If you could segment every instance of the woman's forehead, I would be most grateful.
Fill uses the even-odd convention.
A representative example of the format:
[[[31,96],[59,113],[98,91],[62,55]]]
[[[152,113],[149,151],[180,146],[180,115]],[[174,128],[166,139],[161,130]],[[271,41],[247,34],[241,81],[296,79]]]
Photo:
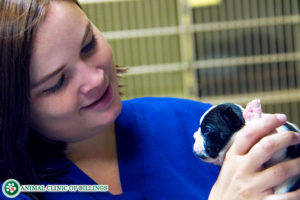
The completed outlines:
[[[44,21],[42,21],[38,28],[37,35],[37,36],[39,40],[39,35],[46,36],[50,38],[54,36],[58,36],[67,34],[72,32],[78,29],[83,28],[83,29],[86,27],[81,27],[86,24],[87,19],[84,13],[76,4],[71,1],[51,1],[48,8]]]
[[[83,12],[74,2],[70,1],[52,1],[49,6],[47,13],[44,20],[39,25],[33,43],[32,54],[30,63],[31,69],[31,75],[34,80],[36,77],[40,77],[45,73],[53,71],[59,66],[64,64],[66,58],[74,51],[80,48],[82,38],[84,34],[88,20],[86,16]]]

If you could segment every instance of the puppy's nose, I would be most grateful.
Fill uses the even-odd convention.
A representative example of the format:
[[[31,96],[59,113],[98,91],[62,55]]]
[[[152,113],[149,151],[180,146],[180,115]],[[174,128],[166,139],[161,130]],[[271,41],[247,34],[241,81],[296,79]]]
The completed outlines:
[[[196,140],[196,133],[197,133],[196,131],[193,135],[194,140]]]
[[[208,157],[207,156],[203,154],[199,154],[198,157],[203,160],[207,159]]]
[[[200,127],[193,135],[194,140],[196,140],[196,139],[198,135],[196,134],[200,134],[199,129],[200,131]]]

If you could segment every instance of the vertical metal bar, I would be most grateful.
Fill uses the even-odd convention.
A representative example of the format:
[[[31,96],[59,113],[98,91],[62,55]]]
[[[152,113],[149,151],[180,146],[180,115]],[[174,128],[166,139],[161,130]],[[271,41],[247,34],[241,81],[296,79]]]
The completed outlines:
[[[162,46],[164,36],[158,36],[154,38],[154,43],[156,58],[156,63],[161,64],[163,63],[163,58],[164,54]],[[160,4],[160,0],[152,0],[153,10],[153,14],[152,12],[155,27],[161,27],[162,22],[161,15]],[[155,74],[156,81],[157,85],[156,94],[162,95],[165,91],[167,93],[169,92],[165,90],[164,76],[168,74],[166,73],[161,73],[159,74]]]
[[[152,15],[153,11],[152,0],[147,0],[149,1],[144,1],[145,20],[146,27],[148,28],[152,28],[154,25],[153,17]],[[148,37],[146,41],[147,53],[149,63],[147,64],[157,64],[154,52],[155,51],[153,43],[154,38],[152,37]],[[155,78],[153,74],[151,73],[146,75],[145,78],[145,83],[144,88],[147,92],[147,94],[151,95],[155,92],[155,88],[151,87],[154,82],[155,84]]]
[[[231,84],[232,88],[232,94],[236,94],[241,92],[240,87],[241,83],[240,82],[241,78],[239,73],[240,69],[240,67],[238,66],[232,66],[230,74],[231,74],[232,78]],[[237,40],[236,42],[237,35],[235,30],[228,30],[228,34],[229,38],[228,37],[229,47],[228,56],[231,57],[236,57],[237,53]],[[228,21],[234,21],[236,18],[235,14],[236,16],[235,2],[232,0],[228,0],[227,3],[227,7],[226,9],[227,13]]]
[[[215,68],[208,68],[207,70],[206,68],[207,76],[207,84],[206,84],[208,88],[207,87],[208,95],[211,96],[215,96],[216,94],[216,87],[215,78],[216,74],[215,72]],[[206,55],[205,58],[208,59],[212,59],[214,55],[213,52],[213,45],[212,32],[210,31],[206,31],[208,32],[203,32],[204,36],[205,54]],[[205,23],[207,23],[211,22],[211,10],[208,6],[208,8],[205,8],[203,18]]]
[[[168,2],[168,16],[169,26],[179,26],[179,9],[178,4],[179,4],[178,0],[164,0]]]
[[[93,6],[95,10],[96,14],[97,21],[96,26],[102,31],[109,31],[107,27],[107,23],[106,18],[110,16],[106,16],[104,11],[105,7],[101,4],[95,4],[97,5]]]
[[[132,61],[131,59],[130,52],[132,47],[131,46],[129,39],[125,39],[121,40],[122,42],[122,51],[124,54],[124,62],[126,66],[131,66]],[[132,95],[135,96],[139,95],[139,94],[136,87],[136,76],[134,75],[132,75],[130,81],[131,81],[132,89]]]
[[[236,46],[236,53],[234,53],[235,57],[244,56],[249,56],[249,49],[246,48],[252,45],[250,44],[249,46],[248,41],[250,42],[250,38],[248,37],[249,29],[244,29],[237,27],[236,32],[236,36],[234,45]],[[234,0],[234,5],[235,19],[237,20],[246,19],[244,18],[249,18],[249,6],[247,5],[247,1]],[[246,89],[245,85],[244,87],[243,85],[243,91],[247,90]],[[246,75],[246,72],[242,72],[245,73]]]
[[[266,26],[262,27],[261,28],[261,37],[260,42],[261,40],[261,45],[262,55],[267,55],[269,52],[268,48],[269,44],[268,44],[269,42],[267,38],[268,38],[268,27],[264,27]],[[270,68],[269,64],[262,64],[263,69],[262,67],[263,72],[264,82],[263,87],[264,85],[264,91],[268,91],[271,90],[271,79]],[[259,14],[262,19],[268,15],[267,10],[267,0],[259,0]]]
[[[126,6],[126,2],[119,2],[120,13],[121,19],[120,17],[121,25],[121,30],[127,30],[128,28],[128,15]]]
[[[172,36],[164,37],[164,38],[165,39],[161,40],[161,48],[163,53],[162,62],[165,63],[171,63],[172,61],[172,55],[171,50],[172,52],[171,45],[171,37],[174,37]],[[179,88],[176,85],[176,83],[180,82],[174,75],[172,72],[168,72],[170,73],[166,73],[162,81],[163,84],[169,86],[165,89],[170,92],[173,91],[181,92]],[[162,20],[161,25],[164,26],[170,26],[170,21],[168,17],[170,10],[169,11],[169,6],[170,2],[166,0],[161,0],[160,3],[160,11]],[[163,95],[163,94],[164,93],[160,94]]]
[[[111,21],[113,21],[112,26],[113,26],[112,29],[114,31],[120,30],[121,28],[121,23],[120,25],[121,18],[119,10],[120,12],[120,5],[119,7],[120,3],[119,2],[115,2],[117,3],[112,4],[112,13],[114,13],[114,15],[112,17],[113,20]]]
[[[138,50],[137,38],[130,38],[132,39],[128,39],[130,44],[130,49],[129,49],[131,61],[130,66],[134,66],[139,65],[140,53]],[[137,27],[136,14],[135,9],[136,11],[135,3],[137,2],[133,1],[129,1],[131,2],[127,2],[127,11],[129,14],[129,25],[130,29],[136,29]]]
[[[297,113],[297,118],[295,119],[297,119],[296,123],[299,124],[300,124],[300,112],[294,112]],[[298,111],[300,110],[300,103],[299,101],[296,103],[295,110]]]
[[[197,94],[197,84],[195,78],[193,63],[194,60],[193,47],[192,45],[194,44],[193,39],[193,35],[191,31],[191,9],[188,4],[188,0],[178,0],[178,11],[179,27],[182,32],[180,35],[181,55],[181,60],[183,68],[186,69],[183,73],[184,87],[184,92],[185,96],[196,96]]]
[[[142,40],[143,41],[145,40],[142,38],[136,38],[135,41],[136,46],[135,47],[134,51],[132,52],[134,57],[136,57],[136,58],[135,62],[136,61],[135,65],[143,65],[143,56],[144,58],[143,54],[145,54],[145,52],[144,48],[142,44]],[[137,86],[136,84],[137,89],[139,92],[143,90],[143,81],[141,76],[140,75],[136,75],[137,81]]]
[[[170,45],[172,36],[171,35],[167,37],[164,38],[166,39],[162,40],[162,44],[163,58],[163,63],[170,63],[172,59],[171,52],[172,50]],[[169,1],[165,0],[161,0],[163,1],[160,1],[160,5],[162,20],[162,26],[170,26],[170,21],[168,17],[170,11],[169,8]],[[172,76],[168,76],[167,79],[168,83],[170,81]]]
[[[196,57],[198,60],[202,60],[205,59],[205,52],[206,50],[204,44],[204,33],[202,32],[195,32],[194,35],[195,33],[196,46],[197,52],[196,50],[197,54]],[[202,18],[202,14],[201,10],[197,10],[200,11],[195,13],[195,19],[196,17],[197,21],[200,21]]]
[[[113,50],[114,60],[115,63],[121,65],[123,64],[121,60],[120,60],[121,50],[119,46],[119,44],[120,44],[118,40],[111,40],[108,42],[110,42],[112,50]],[[118,3],[114,3],[113,5],[112,3],[112,11],[114,14],[112,21],[113,21],[112,28],[112,30],[119,30],[120,28],[120,22],[119,9],[119,5]],[[123,78],[119,80],[119,82],[123,82],[122,86],[123,85],[127,85],[126,83],[127,79]],[[126,87],[121,89],[124,91],[125,90],[123,97],[127,98],[126,97],[127,92],[126,89],[127,89]],[[99,15],[100,11],[101,10],[97,10],[97,14]],[[100,18],[99,19],[100,21]]]
[[[135,8],[136,1],[130,1],[126,2],[127,6],[128,18],[129,24],[128,22],[129,26],[129,29],[137,29],[137,21],[136,10],[136,6]]]
[[[255,42],[256,37],[255,36],[255,32],[254,28],[248,28],[250,29],[245,29],[244,32],[246,37],[244,38],[248,38],[245,42],[245,55],[250,56],[256,55],[255,54],[255,47],[254,47],[256,40]],[[256,90],[257,78],[255,72],[255,65],[251,64],[252,65],[247,65],[246,69],[247,77],[247,86],[248,92],[255,92]],[[253,17],[252,15],[253,9],[250,1],[245,1],[243,5],[244,20],[245,19],[249,19]]]
[[[213,50],[214,58],[220,58],[221,56],[221,40],[220,35],[221,35],[220,31],[215,31],[212,33],[213,41],[212,39],[213,46]],[[216,71],[216,75],[215,73],[216,79],[215,78],[216,84],[216,94],[218,95],[222,95],[224,94],[223,85],[223,76],[224,76],[222,72],[224,70],[221,68],[217,68]],[[213,22],[217,22],[220,21],[219,13],[219,6],[214,6],[216,7],[212,7],[211,14],[211,19]]]
[[[262,50],[261,52],[260,39],[260,28],[258,27],[254,27],[252,31],[253,35],[253,54],[256,55],[261,55]],[[255,79],[256,91],[263,91],[263,80],[262,65],[260,64],[256,64],[254,65],[255,75]],[[251,18],[254,19],[258,19],[259,15],[258,14],[258,5],[257,1],[260,1],[258,0],[252,0],[250,5],[251,9]]]
[[[148,9],[151,9],[149,5],[150,1],[141,1],[141,4],[138,5],[139,14],[141,14],[142,18],[138,20],[140,24],[143,28],[147,28],[151,27],[151,22],[150,20],[151,16],[149,12],[150,10]],[[146,65],[150,64],[150,57],[148,53],[148,42],[149,38],[143,38],[139,39],[140,43],[139,42],[142,54],[141,55],[141,59],[142,65]],[[139,94],[143,96],[149,94],[149,86],[150,82],[149,79],[149,75],[138,75],[140,80],[142,80],[140,84],[141,90],[141,94]]]
[[[231,75],[233,72],[233,67],[222,67],[223,81],[223,86],[224,90],[223,91],[225,95],[228,94],[232,94],[232,89],[233,87]],[[229,34],[228,30],[223,30],[225,31],[221,31],[221,41],[220,39],[221,45],[221,55],[222,57],[227,56],[230,50],[228,45],[229,43]],[[229,14],[227,8],[227,2],[225,1],[223,1],[220,6],[220,21],[224,21],[225,23],[228,19],[228,17],[227,15]]]
[[[198,68],[197,72],[198,82],[197,80],[198,86],[198,95],[202,96],[200,97],[206,96],[208,95],[208,91],[207,82],[208,82],[206,74],[207,69],[204,69]],[[197,44],[196,42],[197,53],[196,58],[198,58],[198,60],[203,60],[207,57],[205,57],[206,50],[205,41],[204,36],[205,38],[205,33],[201,32],[197,32],[199,33],[196,33],[195,32]],[[195,14],[195,19],[198,23],[204,21],[203,16],[203,8],[198,8]]]
[[[152,8],[151,3],[152,0],[146,0],[142,1],[144,2],[144,9],[145,19],[144,17],[146,28],[148,28],[153,27],[152,22],[152,14],[151,16],[152,10],[151,12]]]
[[[111,27],[113,26],[112,23],[113,25],[112,17],[113,19],[112,12],[113,14],[112,9],[112,3],[106,3],[102,4],[102,5],[104,9],[105,23],[106,21],[105,27],[106,25],[105,29],[106,31],[110,31],[114,28]]]
[[[169,37],[169,42],[168,46],[169,50],[168,50],[170,57],[170,61],[175,62],[182,62],[181,58],[181,54],[180,41],[181,34],[180,33],[177,35],[173,35]],[[179,15],[178,6],[178,0],[164,0],[167,2],[168,14],[168,20],[169,26],[175,26],[179,27],[179,23],[178,19]],[[174,91],[175,90],[179,87],[182,91],[183,86],[184,82],[183,84],[182,78],[175,78],[174,76],[170,76],[168,80],[172,83],[172,87]],[[181,74],[184,72],[177,72],[178,74],[181,73]],[[181,91],[183,95],[184,93],[185,92]],[[177,86],[180,85],[180,87]]]
[[[298,53],[300,52],[300,42],[299,38],[300,32],[300,24],[298,23],[299,24],[295,24],[292,26],[293,42],[294,43],[293,45],[294,51]],[[300,76],[299,78],[300,70],[300,66],[299,55],[297,59],[295,56],[295,61],[296,75],[297,73],[296,80],[296,87],[299,88],[300,88]],[[299,17],[300,13],[300,4],[299,0],[294,0],[293,2],[292,0],[292,5],[293,13],[298,15]],[[300,119],[299,120],[300,122]]]
[[[127,67],[125,63],[125,56],[123,50],[123,41],[119,39],[120,40],[115,40],[115,55],[117,59],[118,63],[116,64],[125,65]],[[119,15],[120,11],[120,3],[115,3],[115,5],[113,11],[114,13],[118,13],[114,18],[114,30],[120,30],[122,29],[121,18],[122,15]],[[125,81],[131,81],[130,77],[129,77],[125,79],[127,80]],[[126,95],[132,95],[128,92],[130,91],[126,91],[129,93]],[[101,11],[102,15],[103,15],[104,12]],[[127,88],[129,88],[128,86]]]
[[[277,52],[278,44],[277,46],[278,41],[276,29],[276,25],[272,26],[269,26],[269,28],[268,37],[270,41],[269,44],[269,54],[273,54]],[[271,66],[271,73],[272,87],[271,85],[272,90],[279,90],[279,79],[278,64],[276,63],[272,63]],[[267,4],[268,10],[268,11],[269,16],[273,16],[272,17],[276,15],[275,10],[275,4],[276,4],[278,0],[268,0],[268,6]],[[273,21],[276,22],[276,20]],[[280,7],[279,9],[281,9]]]
[[[91,21],[97,25],[98,27],[98,23],[96,23],[97,21],[97,13],[95,7],[97,7],[93,4],[88,4],[87,6],[87,10],[90,21]]]
[[[152,37],[148,38],[147,39],[147,49],[148,54],[151,64],[157,64],[157,61],[155,53],[154,54],[155,49],[154,42],[154,38]],[[148,84],[147,82],[147,87],[149,90],[148,89],[149,94],[153,95],[155,92],[155,88],[150,86],[152,86],[152,84],[156,83],[156,81],[155,74],[151,73],[148,76],[149,80]]]
[[[276,28],[276,37],[277,49],[277,53],[285,53],[288,51],[285,49],[287,40],[284,30],[285,25],[284,24],[282,25],[277,25]],[[278,76],[279,80],[278,81],[279,89],[282,90],[287,88],[287,74],[286,67],[287,69],[286,63],[282,62],[281,62],[277,64],[278,70]],[[286,5],[289,1],[276,0],[275,3],[276,3],[275,6],[277,12],[276,15],[277,16],[283,20],[284,19],[283,16],[285,13],[284,7],[286,7]]]
[[[135,5],[136,5],[135,7],[136,11],[135,9],[136,17],[136,23],[137,29],[141,29],[145,28],[144,21],[144,12],[143,8],[144,9],[143,5],[144,1],[136,1]]]
[[[148,0],[150,1],[151,9],[151,15],[152,27],[159,27],[159,19],[158,0]],[[151,86],[151,94],[152,96],[157,94],[157,92],[161,91],[161,87],[160,89],[161,84],[159,78],[159,74],[155,73],[151,73],[150,76],[150,83],[149,83]],[[160,63],[158,59],[158,56],[157,51],[160,51],[157,45],[157,43],[156,41],[162,36],[154,36],[156,37],[151,37],[151,43],[147,44],[149,45],[149,50],[152,51],[153,59],[153,63],[158,64]]]
[[[125,63],[123,48],[123,44],[122,40],[115,40],[116,45],[114,46],[116,47],[115,50],[118,63],[116,64],[119,64],[124,65],[128,67]]]
[[[293,62],[295,61],[289,61],[285,63],[285,71],[279,73],[282,75],[284,72],[285,74],[286,75],[282,78],[284,82],[284,83],[281,84],[285,86],[284,90],[285,89],[288,89],[295,88],[295,78],[294,74],[297,73],[294,71]],[[285,24],[282,28],[283,34],[285,39],[283,44],[282,45],[283,51],[285,48],[285,52],[293,52],[292,29],[293,24]],[[291,1],[284,1],[284,6],[283,11],[288,15],[292,15]]]
[[[127,7],[129,15],[129,25],[130,29],[137,29],[139,21],[138,21],[140,13],[139,13],[137,8],[137,4],[141,2],[138,1],[127,2]],[[142,59],[141,51],[142,53],[139,42],[140,38],[133,38],[131,39],[130,40],[131,47],[130,49],[131,61],[133,66],[141,65],[141,57]],[[133,87],[137,88],[135,90],[138,96],[139,94],[140,96],[142,89],[142,77],[139,75],[135,75],[135,82]]]
[[[247,41],[245,41],[245,39],[248,35],[246,34],[246,30],[237,27],[235,31],[234,29],[236,39],[233,39],[233,45],[235,46],[235,50],[234,55],[236,57],[242,56],[246,56],[247,54],[246,45]],[[241,65],[243,66],[238,66],[238,70],[239,74],[238,73],[239,85],[239,93],[246,93],[248,92],[247,88],[248,76],[247,71],[248,65]],[[233,7],[235,15],[235,20],[239,20],[244,18],[243,14],[248,11],[244,11],[244,5],[241,5],[241,1],[239,0],[234,0],[234,7]],[[243,4],[245,4],[245,1],[243,1]],[[248,41],[251,38],[247,38]]]
[[[142,49],[142,57],[141,59],[143,64],[150,64],[150,60],[148,52],[148,45],[147,47],[148,43],[148,38],[141,38],[140,41],[140,46],[141,44],[140,48]],[[147,85],[149,85],[148,82],[147,77],[142,77],[141,75],[142,80],[141,85],[142,89],[143,87],[142,91],[145,91],[147,89]],[[144,25],[146,25],[145,22]]]

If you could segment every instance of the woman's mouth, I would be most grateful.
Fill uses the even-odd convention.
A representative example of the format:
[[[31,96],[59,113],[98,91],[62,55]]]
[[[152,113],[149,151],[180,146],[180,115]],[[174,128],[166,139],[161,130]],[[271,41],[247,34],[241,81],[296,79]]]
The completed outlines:
[[[103,108],[111,102],[113,95],[113,91],[111,86],[109,85],[101,97],[94,102],[88,105],[81,108],[81,109],[90,110],[98,110]]]

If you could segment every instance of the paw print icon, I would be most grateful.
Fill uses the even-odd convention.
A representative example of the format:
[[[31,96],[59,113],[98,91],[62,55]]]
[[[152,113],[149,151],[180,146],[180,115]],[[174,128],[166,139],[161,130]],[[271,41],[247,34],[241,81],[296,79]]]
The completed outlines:
[[[20,193],[21,192],[20,187],[21,189],[19,182],[17,180],[13,179],[9,179],[5,181],[2,186],[2,191],[5,196],[9,198],[13,198],[17,197]]]

